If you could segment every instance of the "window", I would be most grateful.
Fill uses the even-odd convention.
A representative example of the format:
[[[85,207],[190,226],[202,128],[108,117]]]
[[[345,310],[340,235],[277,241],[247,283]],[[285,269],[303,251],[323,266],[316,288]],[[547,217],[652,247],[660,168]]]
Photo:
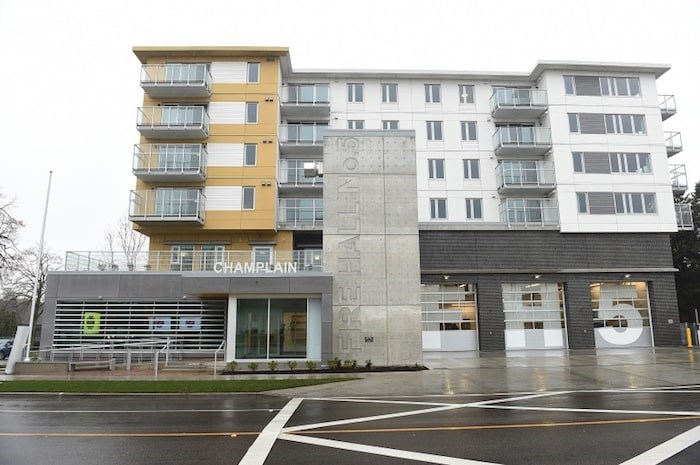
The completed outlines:
[[[179,245],[172,245],[170,249],[171,256],[170,259],[170,271],[193,271],[194,244],[181,244]]]
[[[427,133],[427,140],[432,141],[443,141],[442,128],[442,121],[426,121]]]
[[[606,114],[605,117],[606,132],[610,134],[646,134],[646,129],[644,115],[618,114]]]
[[[477,308],[475,284],[443,285],[428,284],[422,286],[421,301],[423,324],[423,331],[444,331],[477,330]]]
[[[615,342],[624,345],[630,343],[624,332],[627,328],[643,328],[648,329],[650,325],[649,316],[649,304],[647,286],[647,282],[629,282],[609,281],[607,282],[591,283],[590,288],[592,307],[596,332],[599,328],[608,327],[618,328],[618,331],[608,333],[608,337],[620,337],[621,341]]]
[[[639,96],[640,94],[639,78],[630,78],[602,77],[600,78],[601,94],[605,96]]]
[[[397,120],[383,120],[382,123],[382,128],[385,130],[398,130],[399,128],[399,121]]]
[[[429,179],[445,179],[444,164],[444,159],[428,159],[429,171]]]
[[[398,99],[398,84],[394,83],[382,83],[381,85],[382,103],[397,103]]]
[[[483,219],[482,212],[482,198],[466,198],[466,219]]]
[[[614,193],[616,214],[652,214],[656,213],[655,193]]]
[[[235,354],[235,359],[303,359],[307,357],[307,327],[314,328],[314,324],[308,316],[309,310],[320,307],[320,299],[283,298],[277,299],[256,298],[244,299],[240,297],[237,301],[236,317]]]
[[[574,172],[578,173],[582,173],[584,172],[583,167],[583,154],[580,152],[572,152],[573,164],[574,168]]]
[[[242,187],[242,206],[243,210],[254,210],[255,189],[254,187]]]
[[[260,83],[260,63],[248,63],[247,70],[247,83]]]
[[[474,86],[470,85],[460,84],[458,86],[459,98],[460,104],[470,104],[474,103]]]
[[[565,94],[568,95],[573,95],[575,94],[574,87],[574,81],[573,76],[569,76],[565,75],[564,78]]]
[[[460,121],[461,129],[461,141],[477,141],[476,122],[474,121]]]
[[[508,283],[502,284],[502,294],[506,333],[506,349],[509,345],[508,330],[549,329],[559,329],[564,328],[564,294],[562,284],[558,283],[532,282],[528,283]]]
[[[578,212],[581,213],[588,213],[589,211],[588,201],[588,197],[587,193],[576,193],[577,198]]]
[[[609,153],[611,173],[651,173],[650,155],[649,153]]]
[[[447,219],[446,204],[446,198],[430,198],[430,219]]]
[[[615,213],[614,197],[612,192],[576,192],[578,213],[585,214],[592,214],[599,215],[603,214],[614,215]]]
[[[440,103],[440,84],[425,84],[425,103]]]
[[[363,83],[347,83],[348,98],[348,102],[353,103],[360,103],[364,102],[363,91]]]
[[[463,159],[463,163],[464,179],[480,179],[480,163],[478,159]]]
[[[364,129],[364,120],[348,120],[348,129],[355,130]]]
[[[258,103],[254,102],[246,102],[246,109],[245,122],[249,124],[253,124],[258,123]]]
[[[572,133],[579,133],[579,120],[578,116],[580,116],[576,113],[568,113],[568,119],[570,131]]]
[[[257,144],[244,144],[244,166],[255,166],[257,159]]]
[[[225,255],[225,246],[223,245],[206,244],[201,246],[201,269],[204,271],[213,271],[216,263],[223,263]]]
[[[251,254],[251,259],[253,263],[261,263],[268,264],[272,263],[273,259],[273,248],[270,246],[253,246]]]

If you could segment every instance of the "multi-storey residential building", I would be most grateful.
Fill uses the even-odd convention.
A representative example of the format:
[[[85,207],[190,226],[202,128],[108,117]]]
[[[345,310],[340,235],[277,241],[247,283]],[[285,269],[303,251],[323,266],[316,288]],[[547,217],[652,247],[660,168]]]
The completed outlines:
[[[136,47],[145,101],[136,114],[141,137],[133,152],[136,186],[130,197],[130,219],[150,240],[150,251],[121,263],[112,255],[68,253],[68,271],[52,275],[41,344],[56,347],[118,340],[171,339],[172,346],[190,354],[224,351],[226,360],[324,359],[336,357],[384,363],[415,363],[423,351],[519,350],[670,345],[679,344],[676,300],[669,234],[693,226],[688,211],[675,204],[673,195],[687,189],[684,167],[667,161],[682,149],[679,133],[666,132],[662,123],[676,112],[674,96],[658,95],[655,80],[670,68],[660,65],[541,62],[529,73],[488,73],[408,71],[293,71],[286,48],[220,47]],[[356,263],[335,254],[341,243],[361,237],[348,251],[359,254]],[[335,241],[350,213],[358,235]],[[350,270],[359,273],[356,284],[344,284]],[[404,189],[393,189],[397,165]]]

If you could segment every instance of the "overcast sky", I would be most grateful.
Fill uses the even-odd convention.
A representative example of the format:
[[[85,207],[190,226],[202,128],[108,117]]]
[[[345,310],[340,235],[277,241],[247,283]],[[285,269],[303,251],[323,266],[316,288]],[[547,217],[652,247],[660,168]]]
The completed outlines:
[[[675,94],[679,113],[665,122],[665,130],[682,130],[684,150],[670,161],[687,166],[691,186],[700,180],[700,99],[699,84],[700,1],[590,0],[585,1],[465,0],[354,0],[350,2],[321,1],[149,0],[0,0],[0,55],[3,65],[0,80],[4,109],[0,149],[0,192],[16,200],[15,216],[27,224],[21,231],[21,246],[28,247],[39,242],[49,169],[54,171],[46,233],[46,247],[63,256],[66,250],[98,250],[104,245],[104,232],[127,212],[129,191],[136,183],[131,171],[133,144],[137,143],[136,110],[143,98],[139,83],[140,64],[130,49],[135,45],[227,45],[288,46],[294,69],[325,69],[340,68],[493,71],[529,72],[538,60],[569,60],[669,64],[673,68],[658,81],[659,93]]]

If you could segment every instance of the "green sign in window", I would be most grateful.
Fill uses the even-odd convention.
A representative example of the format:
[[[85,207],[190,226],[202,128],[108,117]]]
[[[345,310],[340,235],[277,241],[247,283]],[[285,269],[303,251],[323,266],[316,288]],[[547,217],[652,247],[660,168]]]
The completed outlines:
[[[101,313],[97,312],[83,312],[83,334],[99,334],[100,330]]]

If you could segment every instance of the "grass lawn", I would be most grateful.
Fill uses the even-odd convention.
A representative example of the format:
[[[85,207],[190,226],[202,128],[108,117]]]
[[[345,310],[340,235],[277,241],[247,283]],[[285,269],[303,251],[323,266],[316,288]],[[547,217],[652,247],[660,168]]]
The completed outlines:
[[[257,392],[322,384],[351,380],[357,378],[319,378],[315,379],[254,380],[165,380],[161,381],[133,380],[106,381],[94,380],[29,380],[7,381],[0,382],[0,392],[54,392],[77,393],[212,393],[235,392]]]

